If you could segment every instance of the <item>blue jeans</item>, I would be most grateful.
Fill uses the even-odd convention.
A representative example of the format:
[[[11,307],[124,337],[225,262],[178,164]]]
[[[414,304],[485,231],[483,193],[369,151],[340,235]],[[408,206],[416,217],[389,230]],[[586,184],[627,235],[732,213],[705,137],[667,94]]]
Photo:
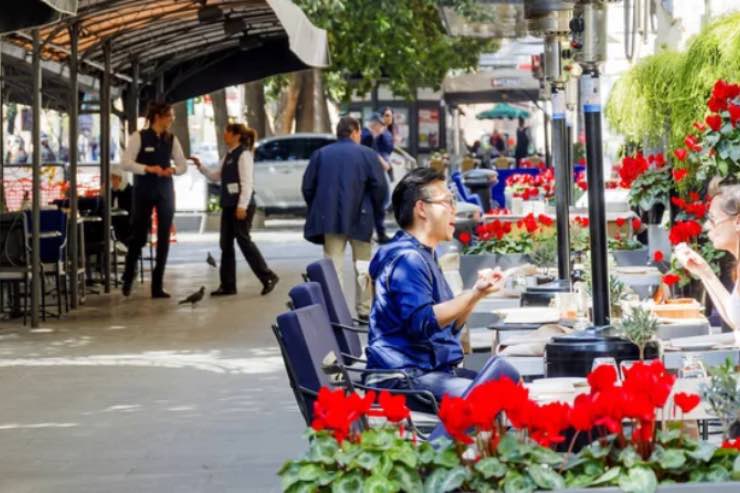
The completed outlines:
[[[521,377],[511,364],[502,359],[492,356],[478,373],[468,369],[458,368],[447,371],[434,371],[423,373],[417,371],[411,378],[414,388],[418,390],[429,390],[439,402],[445,394],[456,397],[465,396],[475,386],[491,380],[496,380],[506,376],[516,383]]]

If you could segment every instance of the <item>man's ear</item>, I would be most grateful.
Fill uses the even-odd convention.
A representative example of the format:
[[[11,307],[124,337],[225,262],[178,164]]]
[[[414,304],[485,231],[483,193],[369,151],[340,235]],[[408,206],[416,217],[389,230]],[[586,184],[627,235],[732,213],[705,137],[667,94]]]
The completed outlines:
[[[423,201],[421,200],[417,200],[414,207],[414,215],[419,217],[425,220],[427,219],[427,216]]]

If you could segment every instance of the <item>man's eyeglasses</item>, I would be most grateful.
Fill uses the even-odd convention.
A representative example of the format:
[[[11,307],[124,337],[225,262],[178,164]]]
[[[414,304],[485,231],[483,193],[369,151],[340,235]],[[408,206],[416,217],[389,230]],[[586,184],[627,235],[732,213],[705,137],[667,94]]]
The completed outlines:
[[[426,198],[421,200],[426,203],[433,204],[440,204],[445,206],[451,209],[455,209],[457,206],[457,200],[453,197],[449,197],[445,198],[435,199],[430,199]]]

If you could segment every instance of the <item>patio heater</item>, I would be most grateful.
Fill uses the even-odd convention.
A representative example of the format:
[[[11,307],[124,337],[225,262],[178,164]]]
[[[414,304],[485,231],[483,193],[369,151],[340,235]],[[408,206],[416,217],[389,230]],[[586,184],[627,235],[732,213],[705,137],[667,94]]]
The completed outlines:
[[[555,172],[555,188],[558,260],[558,287],[568,290],[570,285],[570,272],[569,207],[569,192],[571,181],[568,160],[568,137],[566,123],[565,77],[563,71],[563,44],[568,38],[570,30],[570,21],[574,5],[574,1],[550,0],[534,0],[524,2],[524,13],[530,33],[544,35],[544,77],[551,96],[552,110],[551,122],[552,140],[552,161]]]

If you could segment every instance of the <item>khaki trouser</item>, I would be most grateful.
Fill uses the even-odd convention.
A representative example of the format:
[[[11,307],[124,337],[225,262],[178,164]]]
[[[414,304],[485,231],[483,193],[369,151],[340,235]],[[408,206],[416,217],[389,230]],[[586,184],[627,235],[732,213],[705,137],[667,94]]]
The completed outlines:
[[[324,251],[325,257],[330,258],[333,262],[343,289],[344,291],[344,279],[343,275],[344,253],[347,242],[349,242],[352,250],[352,256],[354,269],[355,291],[355,303],[356,311],[358,316],[365,316],[369,315],[372,295],[369,290],[363,290],[359,284],[358,279],[358,273],[356,267],[355,262],[359,260],[369,261],[371,258],[371,243],[352,239],[344,235],[326,234],[324,240]]]

